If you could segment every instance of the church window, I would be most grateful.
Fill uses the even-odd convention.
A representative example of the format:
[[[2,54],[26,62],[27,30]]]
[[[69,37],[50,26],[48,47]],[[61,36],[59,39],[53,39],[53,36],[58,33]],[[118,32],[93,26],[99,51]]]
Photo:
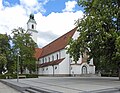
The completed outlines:
[[[59,58],[61,58],[61,52],[59,52]]]
[[[45,62],[47,62],[47,58],[45,58]]]
[[[57,61],[58,59],[58,53],[57,55]]]
[[[54,56],[52,56],[52,61],[54,61]]]
[[[44,57],[43,59],[43,64],[44,62]]]
[[[48,58],[49,60],[50,63],[50,57]]]
[[[57,66],[54,68],[57,69]]]
[[[34,29],[34,25],[32,23],[32,29]]]
[[[39,60],[39,63],[41,63],[41,60]]]

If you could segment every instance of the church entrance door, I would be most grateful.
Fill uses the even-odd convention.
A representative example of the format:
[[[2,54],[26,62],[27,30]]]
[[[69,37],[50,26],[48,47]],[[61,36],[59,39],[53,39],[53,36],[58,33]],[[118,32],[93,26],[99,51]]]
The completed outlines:
[[[82,74],[87,74],[87,68],[88,67],[84,66],[82,68]]]

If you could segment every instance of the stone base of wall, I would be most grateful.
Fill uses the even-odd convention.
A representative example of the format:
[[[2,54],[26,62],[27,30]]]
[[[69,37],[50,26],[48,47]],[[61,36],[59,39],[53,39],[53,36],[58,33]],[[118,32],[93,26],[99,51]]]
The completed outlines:
[[[42,75],[44,74],[39,74],[39,76],[43,76],[56,77],[98,77],[98,75],[94,74],[73,74],[75,75],[69,74],[54,74],[56,75],[50,74],[46,74]]]
[[[55,75],[51,74],[39,74],[39,76],[49,76],[54,77],[52,76],[59,77],[68,77],[72,75],[68,74],[53,74]]]

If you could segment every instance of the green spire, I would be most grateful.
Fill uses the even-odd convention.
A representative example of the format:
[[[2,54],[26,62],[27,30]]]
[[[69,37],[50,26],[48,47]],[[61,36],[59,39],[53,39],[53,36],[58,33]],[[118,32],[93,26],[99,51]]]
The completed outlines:
[[[33,19],[34,21],[34,14],[31,13],[30,15],[30,19]]]
[[[32,12],[29,17],[29,19],[27,23],[28,25],[29,22],[37,24],[36,23],[36,22],[34,18],[34,14]]]

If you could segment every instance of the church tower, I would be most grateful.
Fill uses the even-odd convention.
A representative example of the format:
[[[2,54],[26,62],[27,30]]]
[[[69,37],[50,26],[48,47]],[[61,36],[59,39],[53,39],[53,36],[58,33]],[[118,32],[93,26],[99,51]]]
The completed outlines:
[[[31,36],[35,43],[37,43],[37,35],[38,31],[36,30],[36,26],[37,24],[34,18],[34,14],[30,14],[29,19],[27,23],[27,32],[31,34]]]

